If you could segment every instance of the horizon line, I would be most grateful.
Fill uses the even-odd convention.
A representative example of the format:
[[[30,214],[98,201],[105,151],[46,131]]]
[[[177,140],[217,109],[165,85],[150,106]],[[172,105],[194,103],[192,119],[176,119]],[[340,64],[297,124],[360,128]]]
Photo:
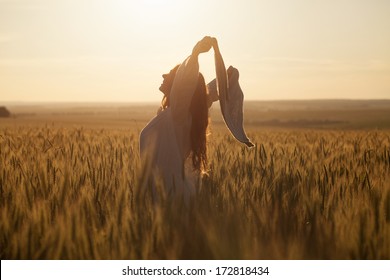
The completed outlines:
[[[141,100],[133,101],[84,101],[40,101],[42,100],[34,101],[20,101],[16,100],[10,101],[0,101],[0,106],[4,104],[151,104],[160,103],[160,101],[139,101]],[[390,97],[388,98],[328,98],[296,99],[290,98],[292,99],[250,99],[244,100],[244,104],[246,102],[299,102],[312,101],[310,102],[317,101],[390,101]]]

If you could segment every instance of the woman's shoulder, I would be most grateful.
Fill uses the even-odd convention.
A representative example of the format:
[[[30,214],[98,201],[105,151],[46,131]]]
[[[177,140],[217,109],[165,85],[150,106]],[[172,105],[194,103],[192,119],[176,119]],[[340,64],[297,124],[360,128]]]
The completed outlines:
[[[168,126],[169,126],[168,122],[172,122],[172,119],[170,113],[170,108],[166,108],[166,109],[158,113],[155,117],[151,119],[147,125],[142,129],[140,135],[140,139],[147,137],[148,134],[155,132],[159,130],[164,130]]]

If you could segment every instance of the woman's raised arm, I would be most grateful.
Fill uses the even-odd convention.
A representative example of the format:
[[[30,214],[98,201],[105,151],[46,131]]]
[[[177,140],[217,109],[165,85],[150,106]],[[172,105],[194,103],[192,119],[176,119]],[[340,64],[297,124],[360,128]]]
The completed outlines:
[[[173,116],[175,120],[181,120],[186,119],[186,116],[189,116],[189,110],[190,104],[198,82],[199,69],[199,65],[198,58],[199,54],[207,52],[216,44],[216,39],[209,36],[205,36],[195,45],[190,56],[183,61],[177,71],[172,87],[170,95],[170,102]]]

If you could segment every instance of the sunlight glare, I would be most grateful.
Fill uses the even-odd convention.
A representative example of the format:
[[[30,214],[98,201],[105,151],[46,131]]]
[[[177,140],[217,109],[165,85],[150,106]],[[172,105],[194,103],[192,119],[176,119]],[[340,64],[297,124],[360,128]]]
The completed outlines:
[[[145,32],[149,31],[148,28],[155,27],[159,26],[163,28],[164,26],[173,24],[180,19],[179,7],[180,9],[180,1],[176,0],[138,0],[130,1],[122,0],[118,2],[116,8],[117,12],[117,16],[121,17],[130,15],[132,20],[132,24],[138,27],[147,28],[147,29],[143,31]]]

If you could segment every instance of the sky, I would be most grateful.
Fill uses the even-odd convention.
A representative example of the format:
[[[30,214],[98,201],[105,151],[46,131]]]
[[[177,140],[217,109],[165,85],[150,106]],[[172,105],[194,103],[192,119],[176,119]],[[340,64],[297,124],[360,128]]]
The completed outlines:
[[[0,0],[0,102],[20,101],[25,102],[141,102],[160,101],[162,96],[158,89],[162,81],[161,75],[186,58],[191,52],[194,44],[206,35],[216,37],[226,66],[232,65],[240,70],[240,82],[246,100],[323,99],[390,99],[390,1],[384,0],[228,0],[47,0]],[[200,56],[200,69],[208,82],[215,77],[213,55],[211,51]]]

